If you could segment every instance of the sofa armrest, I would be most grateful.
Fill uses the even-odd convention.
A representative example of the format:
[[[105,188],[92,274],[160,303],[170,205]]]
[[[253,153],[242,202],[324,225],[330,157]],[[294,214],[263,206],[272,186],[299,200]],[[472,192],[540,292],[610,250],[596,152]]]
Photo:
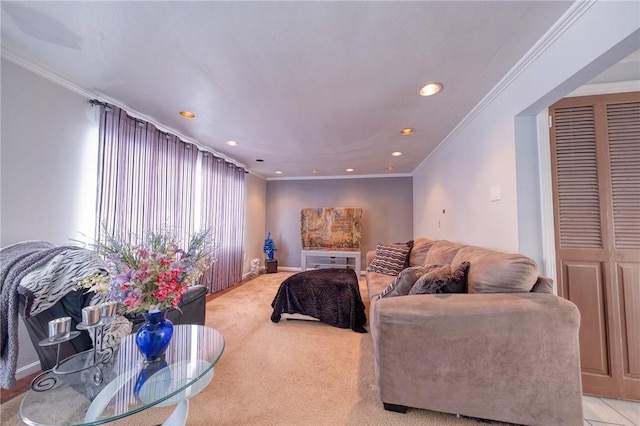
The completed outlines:
[[[193,285],[188,288],[185,292],[180,303],[181,308],[183,306],[189,305],[195,301],[200,300],[207,295],[207,287],[200,285]]]
[[[371,307],[371,330],[375,348],[376,370],[381,400],[386,403],[527,424],[582,424],[582,402],[578,334],[580,318],[576,305],[555,295],[531,293],[492,294],[450,294],[403,296],[375,300]]]
[[[206,307],[206,300],[207,288],[201,285],[193,285],[186,290],[179,305],[178,304],[179,309],[173,309],[168,312],[168,318],[171,319],[174,324],[193,324],[204,325],[205,321]]]

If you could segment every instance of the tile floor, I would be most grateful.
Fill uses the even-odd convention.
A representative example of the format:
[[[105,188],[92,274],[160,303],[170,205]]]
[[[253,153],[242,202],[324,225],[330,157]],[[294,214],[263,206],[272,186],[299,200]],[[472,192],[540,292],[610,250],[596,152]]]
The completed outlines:
[[[635,402],[594,397],[584,395],[583,400],[584,426],[640,426],[640,402]]]

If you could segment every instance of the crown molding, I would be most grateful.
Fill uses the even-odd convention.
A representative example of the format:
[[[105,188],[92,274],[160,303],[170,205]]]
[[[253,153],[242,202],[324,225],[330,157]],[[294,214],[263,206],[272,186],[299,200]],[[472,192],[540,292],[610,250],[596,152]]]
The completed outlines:
[[[439,151],[443,149],[488,106],[520,75],[563,34],[590,8],[595,4],[597,0],[575,1],[561,17],[511,69],[494,87],[461,121],[413,171],[412,176],[420,168],[431,160]]]
[[[2,45],[0,52],[0,57],[4,58],[15,64],[32,72],[73,92],[88,98],[95,98],[101,96],[99,93],[90,91],[77,85],[57,74],[37,65],[3,46]]]
[[[245,169],[248,170],[246,166],[238,161],[218,152],[207,146],[193,139],[188,137],[174,129],[163,125],[159,123],[154,119],[114,99],[99,92],[93,92],[75,84],[43,67],[37,65],[3,46],[0,50],[0,57],[4,58],[15,64],[71,91],[89,99],[96,99],[113,105],[126,111],[130,115],[153,124],[158,129],[164,132],[174,134],[184,141],[194,145],[203,151],[209,152],[216,156]]]
[[[305,180],[333,180],[356,179],[386,178],[405,177],[412,177],[412,174],[408,173],[402,174],[381,174],[359,175],[353,175],[345,176],[347,175],[324,176],[312,176],[290,177],[269,177],[265,179],[268,181],[289,181],[296,180],[294,181]]]

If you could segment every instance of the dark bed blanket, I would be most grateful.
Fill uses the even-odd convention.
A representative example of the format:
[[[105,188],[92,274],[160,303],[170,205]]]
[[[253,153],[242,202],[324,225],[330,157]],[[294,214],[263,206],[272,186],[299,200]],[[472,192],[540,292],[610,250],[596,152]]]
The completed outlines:
[[[365,308],[361,298],[357,276],[354,270],[333,268],[307,271],[298,273],[289,277],[283,281],[272,303],[273,311],[270,319],[276,323],[280,321],[282,312],[292,314],[296,313],[311,316],[327,324],[341,328],[350,328],[354,331],[362,333],[368,332],[364,327],[366,321]]]

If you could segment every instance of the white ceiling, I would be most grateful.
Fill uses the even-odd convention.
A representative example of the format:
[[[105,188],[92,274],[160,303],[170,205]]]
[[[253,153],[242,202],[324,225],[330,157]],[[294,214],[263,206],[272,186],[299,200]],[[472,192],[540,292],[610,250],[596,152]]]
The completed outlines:
[[[1,1],[1,39],[3,54],[51,73],[91,94],[145,116],[163,127],[241,163],[244,167],[266,178],[410,174],[572,4],[564,1],[282,2],[114,2],[15,2]],[[443,83],[444,91],[427,99],[416,94],[422,85],[433,80]],[[185,120],[176,114],[182,109],[197,113],[196,120]],[[406,126],[417,130],[412,136],[401,136],[399,131]],[[235,148],[225,144],[231,139],[239,142]],[[393,150],[405,153],[399,157],[391,157]]]

